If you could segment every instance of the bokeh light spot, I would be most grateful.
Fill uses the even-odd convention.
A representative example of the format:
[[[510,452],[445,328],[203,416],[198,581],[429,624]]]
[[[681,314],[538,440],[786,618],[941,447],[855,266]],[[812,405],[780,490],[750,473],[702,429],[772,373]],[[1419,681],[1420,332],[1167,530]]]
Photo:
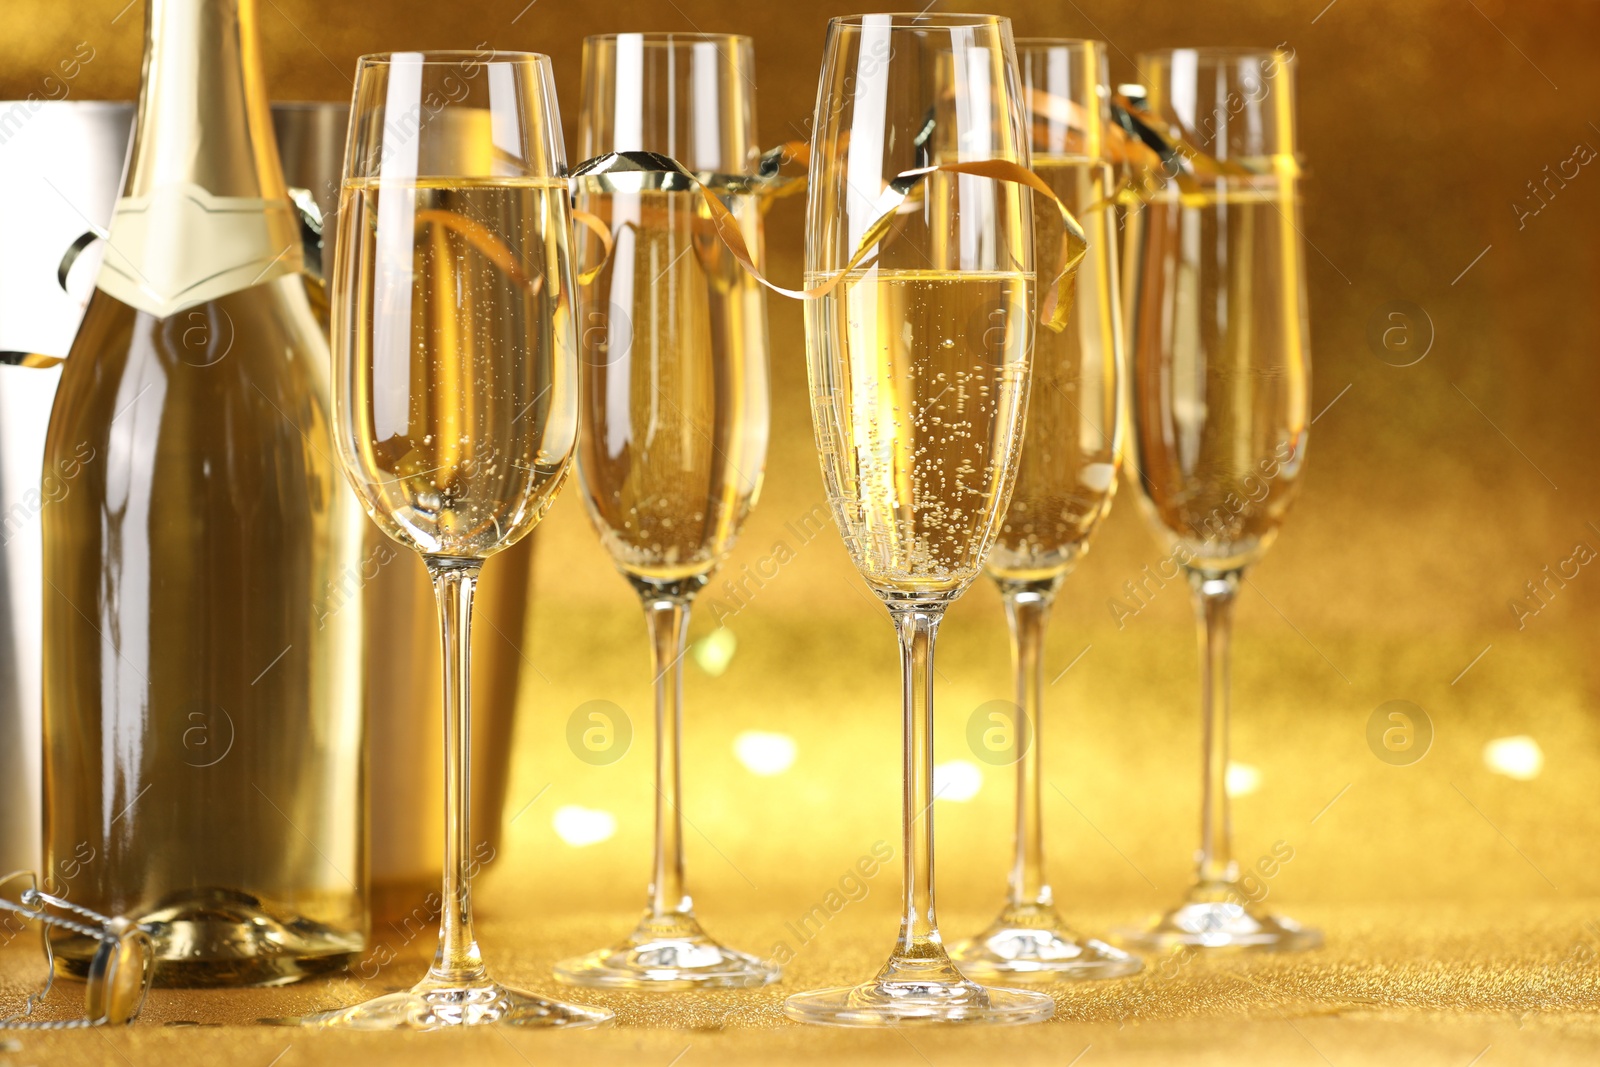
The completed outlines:
[[[583,847],[605,841],[615,834],[617,827],[616,817],[611,812],[586,808],[576,805],[569,805],[559,808],[553,815],[553,826],[558,837],[567,844],[574,847]]]
[[[726,670],[737,648],[737,640],[733,632],[726,627],[721,627],[694,644],[691,649],[691,655],[698,666],[706,673],[714,677],[722,675]]]
[[[1544,755],[1541,747],[1533,737],[1526,735],[1516,735],[1492,740],[1485,745],[1483,756],[1485,765],[1490,771],[1521,781],[1531,780],[1538,777],[1542,771],[1544,763]]]
[[[1262,783],[1262,771],[1254,765],[1230,761],[1227,768],[1225,780],[1225,788],[1229,797],[1242,797],[1258,792]]]
[[[797,745],[793,738],[786,734],[774,732],[750,730],[739,733],[734,742],[735,754],[740,763],[753,773],[762,776],[771,776],[783,773],[793,765],[797,756]]]
[[[936,765],[934,769],[934,794],[936,799],[960,802],[970,801],[979,791],[983,782],[983,771],[974,763],[967,761],[952,761]]]

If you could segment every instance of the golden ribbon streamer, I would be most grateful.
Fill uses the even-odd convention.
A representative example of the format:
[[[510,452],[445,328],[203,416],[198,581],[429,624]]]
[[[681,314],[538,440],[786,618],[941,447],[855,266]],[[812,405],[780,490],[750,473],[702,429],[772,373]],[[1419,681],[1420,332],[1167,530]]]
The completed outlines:
[[[45,369],[61,365],[65,361],[64,357],[49,356],[37,353],[7,350],[0,352],[0,365]]]
[[[1057,333],[1067,325],[1075,289],[1076,269],[1087,251],[1087,240],[1079,223],[1056,193],[1032,171],[1012,161],[998,159],[941,164],[899,172],[889,183],[880,199],[881,213],[867,228],[846,266],[818,286],[802,289],[785,288],[766,278],[751,255],[736,218],[709,183],[670,157],[653,152],[629,151],[606,154],[583,162],[571,171],[574,181],[618,174],[659,175],[662,189],[681,191],[699,190],[718,237],[747,272],[770,291],[795,299],[812,300],[826,295],[857,270],[888,235],[903,205],[918,194],[927,177],[936,173],[967,174],[1026,186],[1050,200],[1058,208],[1063,222],[1062,253],[1052,285],[1040,301],[1040,321]],[[763,159],[779,154],[791,159],[798,157],[791,146],[780,146]]]
[[[764,215],[775,201],[803,191],[807,188],[809,175],[810,147],[806,141],[791,141],[779,144],[762,155],[758,168],[758,174],[764,183],[756,190],[761,196],[758,209]],[[783,167],[792,163],[798,166],[799,173],[794,175],[783,175]]]
[[[1112,102],[1113,123],[1110,129],[1122,132],[1113,137],[1116,161],[1127,163],[1133,172],[1104,203],[1138,204],[1147,201],[1163,181],[1154,177],[1158,174],[1174,182],[1182,195],[1196,195],[1202,192],[1199,180],[1247,179],[1260,177],[1297,178],[1302,172],[1297,159],[1290,153],[1277,153],[1264,157],[1266,165],[1217,158],[1200,150],[1175,127],[1159,116],[1140,107],[1123,94],[1114,94]]]
[[[443,209],[428,209],[417,212],[418,222],[438,224],[459,234],[517,284],[533,295],[539,292],[543,283],[543,276],[530,280],[520,266],[510,248],[486,226],[459,213]],[[594,232],[603,245],[603,254],[599,265],[578,274],[577,281],[586,287],[598,276],[612,252],[612,236],[603,221],[591,213],[574,209],[572,215],[574,220]]]
[[[578,271],[577,282],[584,287],[590,285],[604,268],[612,255],[614,242],[610,229],[600,218],[592,213],[578,209],[574,206],[570,209],[574,221],[580,223],[596,235],[602,245],[602,254],[597,264],[586,270]]]
[[[530,295],[537,294],[543,286],[543,275],[534,280],[527,277],[510,248],[484,224],[453,211],[442,209],[424,209],[416,213],[416,222],[437,224],[460,235],[520,287],[527,289]]]

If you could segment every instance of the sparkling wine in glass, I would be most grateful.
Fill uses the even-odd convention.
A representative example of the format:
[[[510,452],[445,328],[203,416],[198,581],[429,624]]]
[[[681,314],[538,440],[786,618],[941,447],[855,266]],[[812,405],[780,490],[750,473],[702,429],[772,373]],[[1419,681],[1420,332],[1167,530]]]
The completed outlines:
[[[1111,506],[1121,460],[1123,347],[1114,221],[1108,203],[1116,182],[1106,152],[1110,94],[1105,46],[1099,41],[1035,39],[1016,42],[1031,137],[1033,167],[1080,220],[1090,247],[1077,272],[1076,298],[1065,330],[1038,329],[1032,356],[1032,386],[1015,487],[986,568],[1002,594],[1010,630],[1016,691],[1014,717],[986,735],[1000,743],[997,759],[1015,759],[1017,816],[1015,845],[1006,903],[997,919],[979,935],[956,946],[953,954],[964,971],[981,976],[1088,979],[1123,976],[1140,970],[1139,959],[1103,941],[1075,932],[1057,912],[1044,864],[1042,727],[1044,696],[1043,643],[1052,602]],[[1060,246],[1062,222],[1055,211],[1037,210],[1033,221],[1038,254]]]
[[[606,550],[643,603],[651,647],[656,709],[656,802],[654,852],[646,912],[625,940],[556,965],[558,979],[587,986],[657,990],[760,986],[778,979],[778,966],[716,942],[700,925],[686,884],[681,804],[682,664],[692,601],[727,554],[761,487],[768,433],[767,333],[763,290],[720,241],[701,192],[675,174],[615,172],[577,178],[577,207],[596,216],[612,237],[610,253],[589,233],[581,261],[605,263],[579,294],[581,405],[579,469],[589,514]],[[739,224],[747,247],[761,248],[760,203],[745,181],[737,192],[717,178],[754,175],[757,163],[752,41],[733,35],[624,33],[586,39],[580,141],[585,159],[611,152],[651,151],[673,158],[711,182]]]
[[[541,1026],[587,1026],[609,1021],[610,1012],[558,1002],[503,986],[488,976],[473,931],[471,902],[469,648],[473,594],[484,559],[525,537],[549,508],[567,474],[577,435],[577,384],[568,199],[561,134],[549,60],[540,54],[483,52],[406,52],[362,57],[358,65],[343,183],[332,312],[334,433],[339,458],[368,513],[386,534],[422,555],[433,582],[440,615],[444,692],[446,834],[439,944],[429,973],[413,988],[310,1018],[315,1025],[424,1030],[495,1022]]]
[[[942,614],[979,574],[1003,522],[1021,447],[1036,306],[1031,195],[1022,185],[936,170],[902,206],[889,233],[859,265],[846,270],[884,212],[886,190],[899,173],[931,165],[997,159],[1028,166],[1029,140],[1008,19],[992,16],[882,14],[834,18],[829,26],[812,135],[806,257],[808,287],[834,281],[834,289],[805,307],[813,427],[830,504],[856,568],[887,607],[898,635],[903,679],[903,909],[898,942],[876,977],[860,985],[797,994],[787,999],[785,1013],[803,1022],[886,1027],[916,1021],[1015,1023],[1047,1019],[1055,1006],[1043,993],[981,987],[960,973],[942,944],[933,903],[932,652]]]
[[[1144,947],[1301,949],[1321,944],[1320,933],[1257,908],[1243,887],[1231,849],[1227,798],[1229,651],[1232,608],[1245,574],[1273,542],[1298,485],[1307,445],[1310,369],[1303,252],[1299,234],[1292,55],[1279,51],[1182,49],[1144,54],[1138,60],[1150,110],[1195,149],[1220,163],[1182,183],[1166,179],[1129,218],[1126,237],[1130,348],[1133,378],[1130,464],[1140,499],[1157,533],[1187,573],[1198,618],[1201,674],[1202,804],[1196,879],[1182,903],[1127,940]]]

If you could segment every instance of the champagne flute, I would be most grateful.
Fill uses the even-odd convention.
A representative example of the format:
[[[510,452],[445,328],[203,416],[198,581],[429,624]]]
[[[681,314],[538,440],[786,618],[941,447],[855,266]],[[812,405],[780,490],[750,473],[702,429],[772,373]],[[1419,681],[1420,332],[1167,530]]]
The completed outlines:
[[[372,519],[393,539],[421,554],[432,579],[439,610],[443,664],[446,827],[438,950],[427,976],[412,988],[308,1019],[314,1024],[390,1030],[427,1030],[495,1022],[542,1026],[590,1026],[610,1020],[608,1011],[558,1002],[497,984],[487,973],[473,932],[471,903],[469,649],[473,594],[484,559],[524,537],[548,510],[568,471],[577,433],[576,356],[571,304],[574,285],[562,139],[549,59],[541,54],[482,52],[406,52],[362,57],[358,64],[342,187],[333,302],[335,441],[345,471]]]
[[[1139,959],[1103,941],[1075,933],[1056,911],[1043,862],[1042,793],[1043,641],[1052,601],[1110,507],[1115,490],[1122,431],[1119,397],[1123,358],[1114,221],[1107,203],[1115,185],[1105,150],[1110,94],[1104,43],[1096,41],[1035,39],[1016,42],[1031,135],[1033,167],[1079,218],[1090,246],[1078,271],[1076,299],[1066,331],[1037,331],[1027,423],[1013,496],[986,569],[1002,594],[1010,630],[1019,719],[1005,724],[1017,770],[1017,818],[1014,857],[1004,909],[983,933],[955,947],[954,957],[967,974],[1089,979],[1123,976],[1140,970]],[[1045,250],[1060,245],[1062,223],[1054,211],[1035,212],[1035,247]]]
[[[1142,504],[1155,529],[1187,573],[1197,613],[1201,664],[1202,806],[1196,880],[1183,902],[1127,940],[1152,949],[1249,947],[1285,950],[1320,945],[1321,934],[1253,907],[1231,852],[1226,775],[1228,756],[1229,645],[1232,608],[1246,571],[1274,541],[1296,489],[1307,446],[1310,364],[1296,181],[1293,57],[1284,51],[1180,49],[1143,54],[1138,61],[1150,111],[1216,164],[1197,169],[1186,181],[1166,180],[1128,220],[1129,325],[1133,372],[1131,465]]]
[[[885,190],[898,174],[918,167],[997,159],[1027,167],[1029,147],[1009,20],[991,15],[870,15],[836,18],[830,21],[812,134],[806,260],[808,288],[834,281],[835,288],[805,307],[814,430],[830,504],[856,567],[888,608],[899,638],[903,681],[903,918],[894,952],[875,978],[861,985],[798,994],[788,998],[784,1011],[797,1021],[887,1027],[913,1021],[1016,1023],[1048,1019],[1054,1000],[1038,992],[983,988],[961,974],[942,945],[933,904],[932,653],[944,610],[977,578],[1000,527],[1014,478],[1027,400],[1029,357],[1036,309],[1031,196],[1022,186],[969,174],[934,171],[896,214],[891,231],[861,265],[845,270],[884,212]]]
[[[768,432],[767,340],[764,294],[719,239],[701,193],[674,174],[627,172],[577,178],[576,201],[610,230],[613,246],[593,282],[579,293],[581,404],[579,468],[589,514],[607,551],[642,601],[651,644],[656,716],[656,815],[652,873],[646,914],[625,941],[558,964],[555,975],[566,982],[603,987],[660,990],[760,986],[778,979],[778,967],[719,943],[702,930],[686,887],[681,804],[682,664],[692,600],[728,553],[762,483]],[[585,159],[611,152],[648,151],[670,156],[718,187],[749,248],[760,249],[760,204],[740,175],[754,175],[759,159],[755,131],[752,41],[733,35],[628,33],[586,38],[580,140]],[[582,262],[597,262],[607,252],[591,233]]]

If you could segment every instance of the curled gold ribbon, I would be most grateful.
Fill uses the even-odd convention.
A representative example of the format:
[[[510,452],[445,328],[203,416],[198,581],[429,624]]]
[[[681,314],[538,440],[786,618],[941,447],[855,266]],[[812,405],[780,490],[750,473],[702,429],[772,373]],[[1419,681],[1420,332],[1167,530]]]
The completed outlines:
[[[417,213],[417,221],[436,225],[457,233],[517,284],[528,290],[531,296],[537,294],[542,286],[543,276],[529,280],[509,247],[485,225],[460,213],[443,209],[427,209]],[[578,274],[577,279],[581,285],[590,285],[611,255],[613,238],[604,222],[591,213],[573,209],[572,214],[574,220],[592,231],[602,243],[603,253],[600,262],[595,266]]]
[[[1246,179],[1261,177],[1296,178],[1302,174],[1298,161],[1291,153],[1277,153],[1264,157],[1265,163],[1218,158],[1199,149],[1178,129],[1159,116],[1138,106],[1126,96],[1118,93],[1112,99],[1113,128],[1122,132],[1115,140],[1120,150],[1117,160],[1128,165],[1132,172],[1110,199],[1126,205],[1146,201],[1164,179],[1172,180],[1184,196],[1201,193],[1201,180]]]
[[[867,228],[845,267],[817,286],[803,289],[784,288],[766,278],[750,253],[738,223],[711,184],[670,157],[649,151],[613,152],[582,162],[570,173],[575,182],[601,180],[603,189],[650,188],[680,191],[699,190],[708,210],[715,232],[739,264],[762,285],[780,295],[803,300],[820,299],[858,269],[888,235],[904,203],[920,193],[924,181],[935,172],[967,174],[1026,186],[1050,200],[1059,210],[1063,224],[1062,250],[1053,283],[1040,302],[1041,322],[1056,333],[1067,325],[1075,289],[1076,269],[1087,251],[1087,240],[1079,223],[1056,193],[1032,171],[1012,161],[996,159],[942,164],[902,171],[889,182],[880,199],[881,212]],[[781,146],[763,160],[781,152],[789,159],[801,158],[791,146]],[[755,181],[758,186],[764,176],[758,172]]]
[[[417,223],[436,224],[461,236],[516,284],[528,290],[531,295],[538,293],[544,280],[542,275],[536,279],[529,279],[509,247],[485,225],[458,212],[442,209],[427,209],[416,212]]]
[[[65,357],[52,356],[36,353],[20,351],[5,350],[0,352],[0,365],[42,369],[46,369],[58,366],[65,362]]]
[[[573,219],[591,231],[602,244],[602,254],[597,263],[588,269],[579,271],[577,280],[580,285],[587,286],[591,284],[603,269],[609,260],[613,250],[613,238],[609,228],[604,221],[592,213],[574,207],[570,208]]]

